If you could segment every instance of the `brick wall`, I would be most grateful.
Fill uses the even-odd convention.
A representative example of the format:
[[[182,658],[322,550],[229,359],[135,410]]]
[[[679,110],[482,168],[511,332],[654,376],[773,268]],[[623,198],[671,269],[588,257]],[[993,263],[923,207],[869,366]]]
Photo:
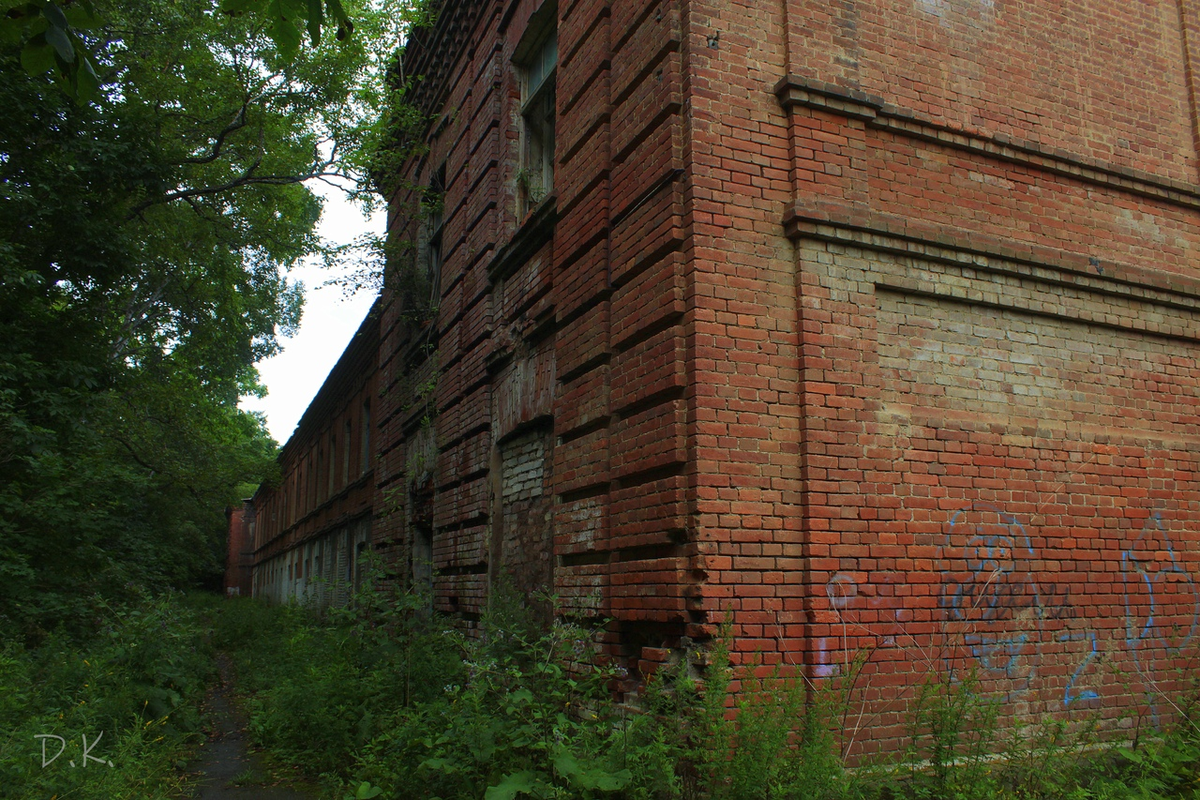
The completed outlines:
[[[683,72],[691,82],[687,161],[692,177],[688,268],[694,287],[695,361],[696,532],[705,574],[697,593],[709,620],[731,617],[737,653],[793,664],[817,679],[839,673],[861,648],[872,655],[864,676],[869,750],[899,737],[913,687],[928,673],[976,668],[986,687],[1020,717],[1101,715],[1112,726],[1152,690],[1172,689],[1170,668],[1195,633],[1198,492],[1195,453],[1198,212],[1195,93],[1187,52],[1195,52],[1195,8],[1192,3],[788,2],[774,4],[693,2],[687,6]]]
[[[551,485],[553,461],[550,430],[542,429],[522,434],[500,446],[500,477],[499,502],[495,505],[499,514],[497,545],[492,557],[518,587],[527,592],[549,592],[553,585],[553,550],[550,524],[551,520],[552,499],[548,491]]]
[[[1197,296],[1147,291],[1048,270],[1035,280],[1018,264],[997,259],[968,266],[927,245],[920,256],[906,256],[846,242],[803,241],[798,252],[807,267],[803,315],[812,330],[804,378],[809,410],[804,501],[810,515],[803,543],[807,571],[798,584],[807,599],[806,663],[815,675],[832,675],[858,647],[872,651],[867,680],[893,695],[879,704],[878,737],[902,735],[906,691],[927,672],[976,670],[986,689],[1009,702],[1006,710],[1031,718],[1059,712],[1080,720],[1098,712],[1112,724],[1147,694],[1176,689],[1170,662],[1193,637],[1197,620],[1195,519],[1200,512],[1200,475],[1193,440],[1200,413]]]
[[[444,162],[447,178],[440,299],[434,323],[437,347],[413,348],[420,333],[406,323],[398,296],[386,294],[381,359],[385,429],[380,487],[403,486],[417,478],[400,453],[418,436],[417,416],[411,411],[413,386],[436,384],[429,423],[437,438],[434,508],[435,595],[438,607],[472,620],[481,612],[488,583],[507,572],[528,590],[550,583],[567,614],[616,617],[613,642],[644,639],[657,647],[683,632],[689,556],[684,546],[686,423],[683,311],[680,6],[562,1],[558,6],[556,191],[538,208],[524,210],[518,203],[520,68],[512,59],[542,4],[530,1],[457,4],[405,54],[410,69],[438,68],[434,54],[445,42],[463,41],[457,59],[440,68],[428,101],[435,110],[427,156],[411,165],[394,198],[392,230],[419,242],[422,235],[416,192]],[[543,463],[540,496],[527,498],[506,489],[517,463]],[[381,524],[404,537],[401,512]],[[637,661],[641,643],[623,652]]]
[[[911,0],[825,3],[814,0],[559,0],[555,191],[531,209],[520,202],[520,50],[551,8],[533,0],[448,1],[435,29],[418,33],[405,52],[405,74],[425,76],[412,96],[431,113],[426,152],[407,164],[391,198],[391,233],[417,263],[429,249],[419,196],[445,166],[442,256],[433,312],[420,314],[390,282],[380,301],[373,539],[402,574],[412,570],[412,546],[431,551],[435,605],[472,626],[504,573],[529,591],[549,580],[566,615],[609,620],[602,637],[636,679],[731,623],[734,661],[788,664],[821,682],[867,651],[862,709],[874,722],[862,748],[886,747],[901,735],[906,701],[928,673],[973,669],[1015,715],[1099,716],[1113,727],[1153,689],[1171,688],[1172,668],[1198,627],[1197,463],[1200,203],[1194,54],[1200,46],[1200,12],[1194,2]]]
[[[377,361],[379,352],[378,303],[375,304],[278,455],[280,483],[262,485],[247,503],[246,518],[253,520],[253,534],[247,548],[251,552],[253,594],[276,600],[301,599],[312,585],[319,603],[344,602],[357,565],[357,543],[368,542],[375,499],[375,454],[380,445],[378,432]],[[312,577],[321,577],[329,588],[310,583]],[[322,559],[323,571],[315,568],[317,558]]]
[[[223,584],[224,590],[227,596],[251,596],[252,590],[254,512],[252,503],[247,501],[238,507],[231,507],[226,510],[228,525],[226,569]]]

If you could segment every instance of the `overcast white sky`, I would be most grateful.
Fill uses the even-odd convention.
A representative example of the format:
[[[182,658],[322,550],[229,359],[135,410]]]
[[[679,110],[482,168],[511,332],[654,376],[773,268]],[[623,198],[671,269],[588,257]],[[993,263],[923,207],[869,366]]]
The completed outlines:
[[[281,340],[283,352],[258,364],[261,381],[269,390],[265,398],[244,398],[240,404],[243,409],[264,412],[271,435],[281,444],[287,441],[299,420],[367,313],[374,299],[374,291],[361,291],[349,298],[339,286],[322,286],[333,276],[329,271],[314,264],[307,263],[292,270],[288,275],[303,282],[306,290],[303,315],[298,332],[293,338]],[[347,243],[368,230],[383,233],[384,214],[379,213],[369,221],[337,191],[317,183],[316,191],[325,197],[325,206],[318,228],[322,237],[337,243]]]

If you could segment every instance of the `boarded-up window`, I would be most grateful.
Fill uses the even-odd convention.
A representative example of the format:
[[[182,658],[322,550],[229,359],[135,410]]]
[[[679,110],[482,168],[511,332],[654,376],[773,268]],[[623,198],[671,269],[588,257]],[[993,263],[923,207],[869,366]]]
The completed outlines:
[[[411,565],[413,588],[420,592],[432,592],[433,564],[433,479],[430,475],[421,485],[413,487],[410,494]]]
[[[361,436],[361,461],[360,470],[363,475],[368,471],[370,464],[370,435],[371,417],[369,401],[364,401],[362,406],[361,425],[362,429]]]
[[[501,447],[501,532],[501,558],[503,569],[512,576],[517,586],[529,592],[550,587],[552,572],[552,538],[550,530],[550,495],[545,491],[551,466],[549,458],[551,451],[550,432],[544,428],[516,437]]]

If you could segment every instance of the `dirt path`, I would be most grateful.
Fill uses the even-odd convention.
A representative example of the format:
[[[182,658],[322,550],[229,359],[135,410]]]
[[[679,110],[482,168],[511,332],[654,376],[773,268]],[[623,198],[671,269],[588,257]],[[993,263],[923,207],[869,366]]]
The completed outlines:
[[[191,797],[195,800],[315,800],[317,794],[312,789],[266,785],[273,782],[268,772],[264,770],[257,756],[248,750],[244,729],[246,721],[231,701],[233,672],[228,658],[222,654],[217,657],[220,676],[219,684],[210,692],[206,702],[212,733],[208,742],[203,745],[189,771],[201,775],[197,789]]]

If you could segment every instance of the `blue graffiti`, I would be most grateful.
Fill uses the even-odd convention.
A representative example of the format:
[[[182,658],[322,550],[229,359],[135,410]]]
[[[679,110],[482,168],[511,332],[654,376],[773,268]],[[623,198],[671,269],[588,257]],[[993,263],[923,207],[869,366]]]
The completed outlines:
[[[972,655],[977,659],[984,670],[991,672],[1000,672],[1010,679],[1017,679],[1022,677],[1019,670],[1019,662],[1022,652],[1028,642],[1028,634],[1019,633],[1014,636],[1006,637],[992,637],[976,634],[969,634],[964,637],[965,643],[971,647]],[[1028,680],[1029,676],[1023,676]]]
[[[1090,631],[1067,631],[1060,634],[1057,640],[1064,643],[1086,640],[1090,641],[1090,651],[1085,651],[1085,656],[1073,673],[1064,691],[1064,706],[1068,707],[1075,702],[1099,699],[1098,693],[1090,689],[1085,689],[1073,694],[1073,690],[1076,683],[1086,670],[1089,664],[1098,656],[1098,645],[1096,633]]]
[[[964,634],[963,642],[983,674],[1008,680],[1010,697],[1026,690],[1035,677],[1041,625],[1046,613],[1038,585],[1026,567],[1035,554],[1025,528],[1015,516],[989,504],[977,503],[956,512],[949,522],[949,545],[965,566],[966,571],[945,574],[941,604],[951,621],[973,624],[973,630]],[[1029,626],[1035,630],[1014,630],[1014,625]]]
[[[1037,558],[1029,536],[1019,518],[992,505],[977,503],[956,512],[949,522],[949,545],[967,569],[963,572],[943,574],[945,581],[941,604],[951,621],[971,624],[973,629],[962,639],[983,675],[1007,680],[1009,698],[1026,691],[1037,677],[1046,621],[1071,619],[1077,616],[1067,585],[1039,584],[1027,566]],[[1084,652],[1065,689],[1064,706],[1099,697],[1094,690],[1076,690],[1076,684],[1099,652],[1095,634],[1089,631],[1070,631],[1059,635],[1059,641],[1091,641],[1091,651]]]
[[[1191,574],[1179,563],[1169,536],[1163,524],[1161,514],[1157,512],[1150,517],[1140,533],[1122,554],[1122,578],[1124,593],[1125,627],[1125,643],[1137,661],[1144,644],[1159,644],[1166,656],[1178,655],[1194,637],[1200,621],[1200,597]],[[1160,626],[1156,621],[1163,586],[1172,581],[1184,584],[1191,597],[1191,614],[1185,633],[1172,644],[1169,640],[1169,629],[1179,629],[1178,623]],[[1144,622],[1140,619],[1131,600],[1132,588],[1129,583],[1134,575],[1133,582],[1142,584],[1145,588],[1147,601]],[[1159,552],[1152,545],[1157,537],[1161,539],[1168,558],[1165,563],[1159,562],[1156,570],[1149,569],[1154,559],[1137,557],[1137,550],[1148,547],[1148,552]]]

